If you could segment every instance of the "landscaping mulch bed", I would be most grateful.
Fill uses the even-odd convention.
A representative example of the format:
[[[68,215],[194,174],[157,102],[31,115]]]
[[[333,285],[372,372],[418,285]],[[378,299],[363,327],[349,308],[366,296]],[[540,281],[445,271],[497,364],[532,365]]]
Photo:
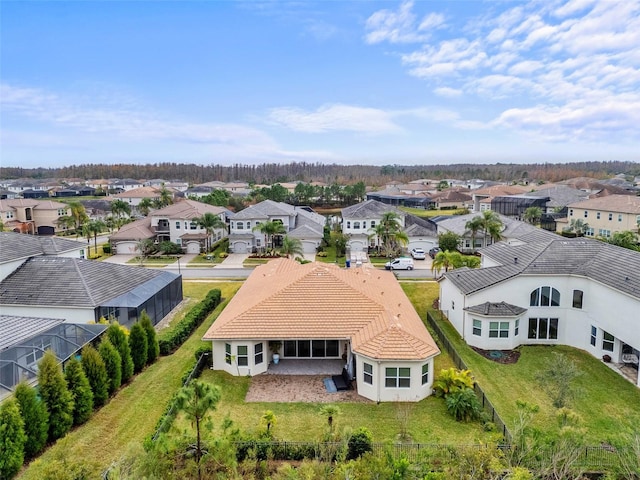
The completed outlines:
[[[517,362],[520,356],[520,350],[485,350],[474,347],[471,348],[475,351],[484,357],[495,362],[503,364],[513,364]]]

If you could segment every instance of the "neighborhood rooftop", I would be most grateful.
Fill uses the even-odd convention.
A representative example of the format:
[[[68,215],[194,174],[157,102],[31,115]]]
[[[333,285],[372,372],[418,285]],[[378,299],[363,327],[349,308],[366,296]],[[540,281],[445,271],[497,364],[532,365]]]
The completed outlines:
[[[83,248],[85,244],[73,240],[52,236],[45,236],[25,235],[13,232],[0,232],[0,263],[36,256],[45,255],[54,255]]]
[[[391,273],[368,268],[342,269],[330,264],[312,263],[302,265],[290,259],[279,259],[257,267],[203,338],[208,340],[245,338],[250,339],[325,339],[329,334],[332,338],[351,339],[354,352],[380,359],[423,359],[436,354],[439,350],[412,305]]]

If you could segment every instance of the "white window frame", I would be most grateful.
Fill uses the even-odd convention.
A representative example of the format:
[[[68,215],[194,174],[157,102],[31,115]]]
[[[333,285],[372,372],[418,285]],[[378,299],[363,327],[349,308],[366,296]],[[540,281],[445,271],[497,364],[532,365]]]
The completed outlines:
[[[594,347],[596,347],[597,343],[597,329],[596,327],[592,325],[591,328],[590,340],[590,344]]]
[[[429,382],[429,363],[426,363],[422,365],[422,373],[421,377],[422,381],[422,385],[428,384]]]
[[[489,338],[509,338],[509,322],[495,321],[491,321],[489,324]]]
[[[232,357],[231,352],[232,351],[231,344],[229,343],[225,343],[225,362],[229,365],[231,365],[232,361]]]
[[[263,343],[259,342],[261,343],[256,343],[254,346],[254,365],[258,365],[264,362],[264,348]]]
[[[385,367],[385,388],[411,388],[411,367]]]
[[[473,319],[472,326],[472,331],[473,335],[480,336],[482,336],[482,322],[481,320]]]
[[[373,385],[373,365],[365,362],[363,362],[363,382],[370,385]]]
[[[249,365],[248,360],[249,353],[248,352],[248,346],[246,345],[238,345],[236,349],[236,362],[239,367],[245,367]],[[244,353],[241,353],[241,349],[244,349]]]
[[[615,341],[615,337],[611,334],[603,330],[602,345],[602,350],[605,351],[612,352],[614,351]]]
[[[536,321],[535,337],[530,336],[530,330],[528,333],[528,339],[537,340],[558,340],[559,323],[559,319],[555,317],[550,318],[548,317],[529,317],[529,331],[530,329],[532,320]],[[540,329],[541,327],[542,321],[546,321],[546,331],[543,332],[546,337],[542,338]],[[550,335],[552,332],[551,326],[554,321],[555,323],[555,338],[551,338]]]

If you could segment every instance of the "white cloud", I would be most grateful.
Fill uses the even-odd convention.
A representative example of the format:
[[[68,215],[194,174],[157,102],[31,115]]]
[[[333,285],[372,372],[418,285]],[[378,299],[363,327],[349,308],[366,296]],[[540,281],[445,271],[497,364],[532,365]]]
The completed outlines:
[[[331,104],[322,106],[315,111],[308,112],[294,107],[282,107],[271,110],[268,117],[271,122],[296,131],[311,133],[321,133],[333,131],[348,131],[369,134],[378,134],[393,133],[401,131],[400,127],[393,123],[391,116],[383,110],[339,104]]]
[[[418,24],[416,15],[412,14],[413,1],[404,1],[397,11],[393,11],[385,9],[376,12],[369,17],[366,22],[366,28],[368,32],[365,37],[365,41],[370,44],[374,44],[386,41],[393,43],[413,43],[427,40],[430,36],[432,29],[436,29],[442,26],[444,22],[444,16],[441,14],[433,13],[426,15]]]
[[[456,98],[461,96],[463,92],[462,91],[462,90],[449,87],[439,87],[434,89],[434,93],[439,96],[449,98]]]

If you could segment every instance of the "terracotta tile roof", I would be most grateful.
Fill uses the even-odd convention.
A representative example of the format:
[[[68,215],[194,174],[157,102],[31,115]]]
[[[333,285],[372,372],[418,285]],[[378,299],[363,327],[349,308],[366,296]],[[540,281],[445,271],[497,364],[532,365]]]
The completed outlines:
[[[392,273],[369,268],[342,269],[334,265],[315,262],[303,265],[283,257],[256,268],[203,338],[207,340],[224,339],[351,339],[352,350],[372,358],[408,360],[425,359],[439,353],[438,348]]]

